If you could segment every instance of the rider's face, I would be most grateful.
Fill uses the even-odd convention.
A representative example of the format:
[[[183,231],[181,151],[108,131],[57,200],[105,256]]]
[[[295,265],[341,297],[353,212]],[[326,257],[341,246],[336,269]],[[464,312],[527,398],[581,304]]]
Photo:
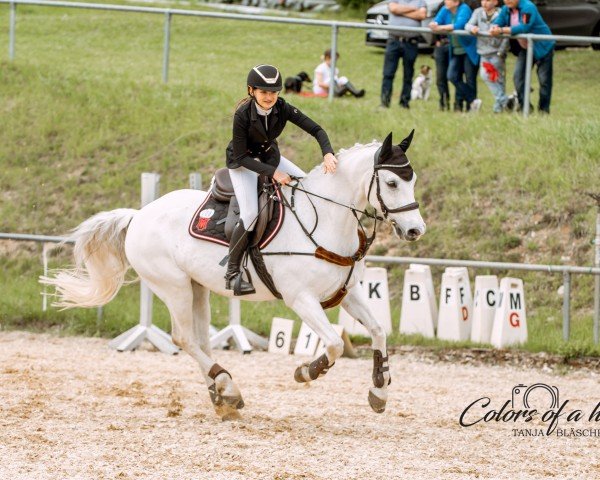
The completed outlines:
[[[272,108],[277,100],[279,92],[266,91],[261,89],[255,88],[254,89],[250,88],[250,94],[253,95],[258,105],[262,108],[266,110]]]

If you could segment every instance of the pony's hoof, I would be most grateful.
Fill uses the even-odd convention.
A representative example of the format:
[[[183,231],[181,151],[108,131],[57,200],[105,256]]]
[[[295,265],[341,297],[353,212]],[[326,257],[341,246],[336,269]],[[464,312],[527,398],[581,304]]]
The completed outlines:
[[[226,412],[225,412],[221,415],[221,419],[223,422],[230,421],[237,421],[242,419],[242,417],[238,410],[233,409],[235,410],[230,410]]]
[[[375,387],[369,388],[368,400],[371,407],[374,412],[378,413],[382,413],[385,411],[387,400],[387,391]]]
[[[218,404],[216,402],[214,406],[216,413],[220,416],[223,421],[234,420],[238,420],[242,418],[239,410],[243,408],[245,404],[241,396],[233,397],[223,396]]]
[[[301,383],[306,383],[311,381],[310,375],[309,372],[309,363],[305,363],[295,369],[294,378],[296,382]]]
[[[208,387],[210,397],[216,412],[223,420],[235,419],[242,418],[237,411],[243,408],[245,405],[240,392],[227,373],[223,373],[218,376],[213,384]]]

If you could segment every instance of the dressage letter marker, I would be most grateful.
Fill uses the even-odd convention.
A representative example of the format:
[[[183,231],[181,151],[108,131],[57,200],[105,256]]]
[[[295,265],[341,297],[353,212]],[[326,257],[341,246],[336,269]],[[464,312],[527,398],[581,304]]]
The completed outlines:
[[[498,300],[498,306],[495,314],[490,343],[498,348],[502,348],[511,345],[523,343],[527,341],[527,328],[525,302],[523,283],[521,279],[511,278],[507,278],[501,279]]]
[[[392,332],[392,328],[389,299],[387,272],[386,268],[366,268],[361,285],[367,296],[367,304],[371,312],[388,335]],[[361,324],[350,316],[343,308],[340,308],[338,324],[342,325],[347,333],[351,335],[360,335],[369,337],[370,335],[366,328]]]
[[[457,341],[469,340],[470,336],[471,322],[472,301],[467,269],[465,268],[447,268],[442,277],[437,337],[441,339]]]
[[[274,317],[272,321],[269,343],[268,350],[270,353],[289,354],[292,337],[292,333],[294,324],[293,320],[276,317]]]
[[[498,280],[496,275],[483,275],[475,277],[475,289],[473,315],[473,322],[471,334],[471,340],[475,342],[484,343],[489,343],[497,304]]]
[[[437,322],[437,309],[430,267],[426,265],[411,264],[409,268],[405,273],[400,322],[400,333],[407,334],[420,334],[426,337],[433,338],[435,335],[435,329]]]
[[[300,330],[295,347],[294,351],[294,355],[302,355],[313,356],[317,347],[319,340],[318,336],[307,324],[303,322],[301,326]]]

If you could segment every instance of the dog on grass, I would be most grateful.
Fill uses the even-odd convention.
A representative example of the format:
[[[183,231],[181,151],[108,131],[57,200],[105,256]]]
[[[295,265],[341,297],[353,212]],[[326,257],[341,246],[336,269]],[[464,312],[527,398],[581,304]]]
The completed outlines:
[[[419,99],[424,100],[428,100],[430,94],[431,84],[431,69],[428,65],[423,65],[420,69],[420,73],[415,79],[412,84],[411,93],[411,100],[415,100]]]
[[[287,77],[284,82],[285,93],[300,93],[302,89],[303,83],[306,82],[311,83],[312,81],[308,74],[303,71],[292,77]]]

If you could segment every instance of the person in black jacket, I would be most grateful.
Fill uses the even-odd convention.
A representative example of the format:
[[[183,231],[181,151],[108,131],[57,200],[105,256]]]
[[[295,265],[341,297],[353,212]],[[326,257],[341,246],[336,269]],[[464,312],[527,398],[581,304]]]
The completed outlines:
[[[240,219],[233,232],[230,241],[228,266],[225,278],[227,289],[232,289],[239,279],[240,295],[255,293],[253,285],[241,278],[240,264],[248,243],[248,232],[253,230],[258,211],[257,180],[259,175],[267,175],[284,186],[291,181],[290,175],[301,178],[306,174],[298,167],[279,153],[277,139],[289,120],[314,137],[319,143],[323,156],[325,173],[335,173],[337,160],[326,132],[316,123],[297,109],[278,96],[282,88],[282,78],[277,68],[271,65],[262,64],[255,67],[249,73],[247,79],[248,97],[240,103],[234,115],[233,126],[233,137],[226,150],[226,162],[232,183],[240,208]]]

